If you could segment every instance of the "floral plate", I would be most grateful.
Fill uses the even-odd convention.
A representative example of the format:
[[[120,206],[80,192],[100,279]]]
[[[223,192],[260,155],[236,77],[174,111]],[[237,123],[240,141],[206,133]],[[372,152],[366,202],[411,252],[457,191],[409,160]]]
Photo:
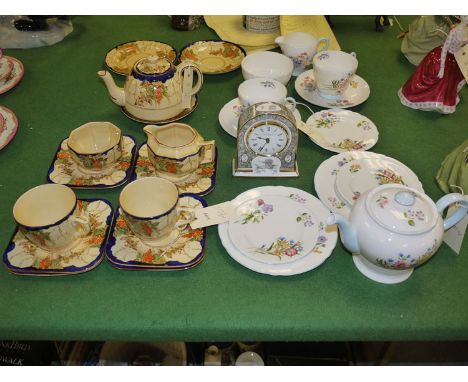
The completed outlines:
[[[243,110],[243,107],[238,97],[226,103],[220,111],[218,117],[219,122],[221,126],[228,134],[237,139],[237,133],[238,123],[239,117]],[[299,112],[296,107],[293,113],[296,119],[296,123],[298,126],[302,123],[301,116]]]
[[[230,72],[240,67],[242,60],[246,57],[246,52],[238,45],[227,41],[219,40],[205,40],[203,41],[197,41],[186,46],[180,51],[179,56],[180,61],[190,60],[195,62],[202,72],[204,74],[220,74]]]
[[[110,188],[117,187],[128,181],[132,172],[132,165],[136,152],[136,143],[133,137],[125,135],[123,137],[123,147],[122,156],[118,162],[109,169],[97,174],[89,174],[82,172],[71,156],[67,144],[68,138],[63,140],[59,146],[48,172],[47,179],[49,183],[63,184],[73,188]]]
[[[317,267],[329,257],[336,244],[337,238],[336,227],[327,227],[328,209],[315,197],[299,189],[279,186],[266,186],[252,189],[241,194],[232,201],[238,215],[239,219],[218,225],[218,231],[223,245],[233,259],[248,268],[257,272],[273,275],[286,276],[304,273]]]
[[[380,154],[363,151],[352,151],[347,153],[337,154],[321,163],[316,172],[314,178],[314,183],[316,192],[320,200],[332,211],[348,218],[350,214],[352,205],[361,195],[369,189],[378,185],[388,183],[403,183],[424,193],[422,185],[414,172],[402,163],[392,158]]]
[[[0,106],[0,150],[2,149],[13,139],[17,132],[18,126],[18,120],[15,114],[9,109],[3,106]]]
[[[189,115],[197,108],[198,104],[198,95],[193,95],[191,101],[191,107],[183,110],[183,111],[174,117],[163,120],[156,121],[146,120],[140,118],[133,115],[126,110],[124,106],[121,107],[122,112],[129,118],[135,121],[146,124],[151,124],[158,125],[171,123],[179,120]]]
[[[118,74],[125,75],[129,75],[134,65],[139,59],[150,56],[167,57],[171,62],[175,62],[177,55],[176,50],[170,45],[157,41],[142,40],[140,41],[133,41],[121,44],[113,48],[106,54],[105,61],[106,66],[112,71]]]
[[[90,234],[77,240],[73,246],[63,251],[49,252],[38,247],[25,238],[23,234],[16,229],[14,234],[3,256],[4,263],[9,271],[15,274],[44,276],[57,275],[66,275],[86,272],[96,267],[103,260],[106,240],[112,219],[112,206],[106,199],[78,199],[78,213],[85,215],[90,222],[91,228]]]
[[[8,91],[13,88],[23,79],[25,70],[22,62],[15,58],[7,56],[2,57],[7,58],[13,63],[13,69],[10,73],[7,78],[0,82],[0,94],[6,93]]]
[[[370,92],[369,86],[365,80],[356,74],[350,81],[350,84],[344,93],[342,98],[338,100],[327,99],[319,95],[315,83],[315,79],[313,69],[312,69],[302,73],[302,74],[298,76],[295,82],[295,89],[299,96],[312,104],[322,107],[329,108],[340,108],[342,109],[352,107],[360,104],[364,102],[369,98]]]
[[[217,150],[216,148],[215,158],[212,163],[202,164],[199,167],[196,171],[182,181],[174,183],[178,188],[180,194],[187,193],[203,196],[209,193],[214,189],[215,185],[217,165]],[[145,143],[140,146],[136,162],[134,175],[132,177],[132,181],[143,177],[154,176],[158,176],[148,157],[147,144]]]
[[[181,231],[178,239],[173,243],[165,247],[152,247],[142,241],[134,235],[127,225],[119,210],[117,210],[115,216],[113,225],[107,246],[107,258],[112,266],[122,269],[133,270],[181,270],[188,269],[193,267],[201,262],[205,254],[206,232],[206,228],[200,229],[192,229],[188,226]],[[196,208],[202,208],[207,206],[207,203],[201,198],[195,195],[186,194],[181,196],[179,202],[181,207]]]
[[[328,109],[314,114],[307,120],[306,125],[314,131],[310,138],[318,145],[327,150],[339,153],[349,151],[354,151],[369,150],[377,143],[379,134],[376,126],[370,119],[360,114],[348,110],[336,109]],[[320,140],[315,138],[320,136]]]

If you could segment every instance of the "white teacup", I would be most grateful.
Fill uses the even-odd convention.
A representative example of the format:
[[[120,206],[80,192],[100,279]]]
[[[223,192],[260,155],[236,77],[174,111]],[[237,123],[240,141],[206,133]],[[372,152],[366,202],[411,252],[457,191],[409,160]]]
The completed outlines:
[[[117,162],[122,157],[122,137],[121,130],[116,126],[109,122],[89,122],[73,130],[68,138],[67,145],[70,150],[71,156],[83,172],[99,172],[108,168]]]
[[[296,101],[291,97],[287,97],[287,87],[280,82],[273,79],[265,78],[252,78],[254,79],[249,79],[241,83],[238,88],[238,96],[241,103],[244,107],[247,107],[260,102],[268,101],[283,104],[292,110],[294,110],[296,106]]]
[[[323,51],[315,55],[313,59],[313,71],[318,92],[323,98],[332,99],[340,99],[348,88],[350,79],[352,78],[356,71],[358,66],[358,61],[356,58],[356,52],[348,53],[340,51]]]
[[[82,216],[78,216],[77,205],[77,200],[74,191],[67,186],[55,184],[44,184],[31,189],[20,196],[14,205],[13,210],[13,215],[19,227],[20,232],[35,245],[47,251],[56,251],[65,249],[72,245],[79,238],[85,236],[90,232],[90,225],[86,218]]]
[[[155,177],[145,177],[137,180],[126,185],[119,196],[119,202],[122,214],[132,232],[139,238],[150,245],[157,246],[163,246],[168,245],[177,239],[179,235],[179,230],[182,229],[193,220],[193,210],[189,208],[183,208],[179,207],[179,195],[177,187],[170,181],[163,178]],[[178,219],[179,215],[182,211],[188,214],[188,218]]]
[[[285,85],[289,82],[293,71],[293,61],[288,57],[280,53],[268,51],[262,51],[260,52],[255,52],[247,55],[243,60],[241,64],[242,73],[245,80],[253,78],[270,78],[278,81]]]

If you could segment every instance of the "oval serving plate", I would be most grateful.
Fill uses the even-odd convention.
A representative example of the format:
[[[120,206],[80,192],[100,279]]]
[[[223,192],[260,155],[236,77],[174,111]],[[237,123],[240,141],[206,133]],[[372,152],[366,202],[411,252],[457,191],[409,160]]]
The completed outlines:
[[[238,45],[224,40],[203,40],[191,43],[183,48],[179,54],[179,61],[190,60],[194,61],[199,67],[203,74],[221,74],[233,71],[240,67],[242,61],[246,55],[246,53],[244,49]]]
[[[168,58],[171,62],[175,62],[177,55],[177,51],[171,46],[163,42],[147,40],[141,40],[139,41],[132,41],[121,44],[113,48],[106,54],[105,61],[106,66],[112,71],[118,74],[125,75],[129,75],[134,65],[139,59],[151,56],[155,56]]]

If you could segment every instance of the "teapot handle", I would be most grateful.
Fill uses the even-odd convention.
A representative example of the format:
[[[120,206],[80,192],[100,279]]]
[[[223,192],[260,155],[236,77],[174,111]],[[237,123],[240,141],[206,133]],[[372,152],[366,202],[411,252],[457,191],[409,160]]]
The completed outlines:
[[[449,205],[460,202],[460,204],[458,208],[451,216],[446,218],[443,223],[444,225],[444,231],[449,229],[460,221],[467,214],[468,210],[468,195],[464,195],[457,193],[452,193],[444,196],[436,202],[436,207],[440,215]]]
[[[319,39],[318,38],[317,46],[319,46],[322,41],[325,43],[325,46],[317,51],[317,53],[324,51],[329,49],[330,41],[331,40],[327,37],[323,37]]]
[[[197,93],[200,89],[203,83],[203,75],[201,71],[196,64],[190,61],[185,61],[178,65],[177,70],[181,73],[182,93],[183,97],[186,96],[191,96]],[[196,85],[192,86],[191,78],[188,78],[186,83],[184,71],[189,68],[192,68],[197,74],[198,79]]]

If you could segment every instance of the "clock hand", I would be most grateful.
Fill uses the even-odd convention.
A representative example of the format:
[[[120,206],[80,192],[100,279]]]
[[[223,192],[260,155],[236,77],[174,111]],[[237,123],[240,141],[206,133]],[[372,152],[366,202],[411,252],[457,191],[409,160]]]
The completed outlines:
[[[270,143],[270,139],[268,138],[265,139],[265,144],[258,150],[261,151],[262,151],[265,146]]]

